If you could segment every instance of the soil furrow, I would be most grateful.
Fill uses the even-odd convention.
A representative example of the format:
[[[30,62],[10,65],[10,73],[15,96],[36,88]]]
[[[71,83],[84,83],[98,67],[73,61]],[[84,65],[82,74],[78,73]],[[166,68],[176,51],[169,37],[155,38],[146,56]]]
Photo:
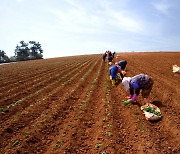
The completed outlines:
[[[40,115],[38,115],[39,118],[37,119],[36,117],[36,121],[33,121],[34,124],[33,125],[36,125],[37,124],[37,125],[40,125],[38,124],[38,121],[42,121],[40,120],[41,119],[41,116]],[[45,113],[44,115],[46,115],[46,116],[50,116],[50,120],[53,118],[54,119],[55,118],[55,115],[46,115]],[[54,107],[57,108],[57,106],[54,103],[52,104],[53,106],[51,106],[51,109],[53,109],[54,110]],[[60,104],[57,105],[60,105],[61,108],[62,108],[60,111],[62,111],[62,109],[64,110],[66,107],[62,107],[63,104],[60,103]],[[48,113],[47,107],[46,110],[44,111],[44,113],[46,112],[46,113]],[[64,98],[65,103],[68,103],[66,102],[67,101],[66,98]],[[55,114],[57,114],[57,110],[56,111]],[[48,121],[48,119],[46,118],[46,121]],[[83,75],[85,72],[82,72]],[[46,127],[47,131],[49,130]],[[38,131],[39,128],[36,131]],[[50,125],[49,127],[51,127]],[[62,114],[59,114],[62,115]],[[45,130],[43,131],[44,132]],[[55,106],[53,107],[53,106]],[[59,113],[59,111],[58,112]],[[60,112],[60,113],[62,113]],[[38,120],[38,119],[40,119]],[[94,66],[93,66],[94,67]],[[68,90],[67,90],[68,91]],[[59,98],[60,99],[60,98]],[[51,117],[52,116],[52,117]],[[32,124],[31,124],[32,125]],[[52,126],[53,127],[53,126]],[[35,134],[34,134],[35,135]],[[32,148],[32,147],[31,148]]]

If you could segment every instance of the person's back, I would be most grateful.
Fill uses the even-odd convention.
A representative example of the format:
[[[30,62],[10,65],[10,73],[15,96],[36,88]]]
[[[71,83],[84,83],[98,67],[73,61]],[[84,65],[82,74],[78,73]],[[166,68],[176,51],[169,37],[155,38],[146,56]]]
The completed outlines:
[[[126,60],[122,60],[116,63],[122,68],[120,69],[124,70],[127,64],[127,61]]]
[[[131,78],[131,82],[132,84],[136,82],[137,82],[138,86],[138,87],[142,89],[146,84],[148,82],[149,76],[146,74],[141,73],[141,74],[136,75]]]
[[[112,52],[110,50],[108,53],[108,57],[112,57]]]
[[[113,59],[114,57],[116,52],[113,52],[112,57],[113,55]]]
[[[112,62],[113,58],[112,52],[110,51],[109,50],[108,57],[108,61],[111,62]]]
[[[105,53],[104,52],[103,57],[104,62],[105,62],[107,54]]]

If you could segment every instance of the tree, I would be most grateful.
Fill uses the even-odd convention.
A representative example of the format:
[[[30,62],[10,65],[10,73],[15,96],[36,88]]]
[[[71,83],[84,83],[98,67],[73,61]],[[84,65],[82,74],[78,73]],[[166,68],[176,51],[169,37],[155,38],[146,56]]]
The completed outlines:
[[[0,50],[0,63],[10,62],[9,61],[11,60],[9,58],[3,50]]]
[[[23,42],[25,41],[20,41],[20,45],[17,45],[15,51],[15,56],[18,61],[21,60],[39,59],[43,58],[43,54],[42,56],[43,51],[41,47],[41,44],[39,42],[33,41],[29,41],[29,43]]]
[[[28,47],[28,43],[23,42],[25,41],[20,41],[21,46],[18,46],[17,44],[15,51],[15,55],[18,61],[19,59],[20,61],[23,60],[28,60],[29,59],[30,49]]]
[[[0,50],[0,60],[2,60],[5,54],[6,53],[2,50]]]
[[[41,45],[38,41],[36,44],[36,41],[29,41],[29,42],[32,46],[30,48],[31,52],[31,56],[32,56],[36,59],[40,59],[44,56],[42,54],[43,52],[43,51],[41,47]]]

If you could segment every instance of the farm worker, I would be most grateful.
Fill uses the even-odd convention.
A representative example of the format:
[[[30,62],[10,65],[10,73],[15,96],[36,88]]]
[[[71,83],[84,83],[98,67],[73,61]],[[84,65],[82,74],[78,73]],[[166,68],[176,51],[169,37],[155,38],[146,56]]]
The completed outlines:
[[[108,51],[106,51],[103,55],[103,61],[105,62],[107,55],[108,55]]]
[[[127,63],[127,61],[126,60],[121,60],[121,61],[114,63],[120,66],[123,71],[126,67]]]
[[[114,57],[116,52],[114,51],[112,55],[114,59]]]
[[[112,82],[112,86],[115,86],[115,83],[117,79],[118,74],[119,74],[121,79],[123,79],[123,75],[121,71],[121,67],[118,65],[114,65],[109,68],[110,78]]]
[[[108,59],[109,63],[112,62],[113,58],[113,55],[111,51],[108,51]]]
[[[131,77],[124,77],[122,81],[122,83],[124,86],[126,91],[130,90],[129,91],[130,95],[129,94],[128,101],[134,102],[137,98],[140,92],[141,89],[142,91],[142,96],[144,100],[145,104],[149,104],[149,100],[148,98],[152,89],[153,85],[154,82],[152,78],[146,74],[142,74],[144,73]]]

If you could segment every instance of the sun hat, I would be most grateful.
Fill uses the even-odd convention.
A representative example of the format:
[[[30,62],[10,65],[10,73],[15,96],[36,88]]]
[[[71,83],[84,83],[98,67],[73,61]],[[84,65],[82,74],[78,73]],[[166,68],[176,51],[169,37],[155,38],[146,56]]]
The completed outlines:
[[[131,78],[132,77],[124,77],[122,81],[122,83],[124,86],[126,91],[130,88],[129,85]]]

